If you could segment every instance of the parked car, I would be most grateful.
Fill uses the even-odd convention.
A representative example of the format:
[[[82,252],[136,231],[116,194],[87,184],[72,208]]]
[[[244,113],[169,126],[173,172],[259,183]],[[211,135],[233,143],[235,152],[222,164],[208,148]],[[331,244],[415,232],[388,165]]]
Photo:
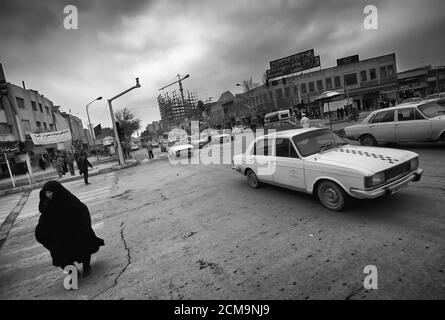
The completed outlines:
[[[193,156],[194,148],[194,146],[190,144],[182,143],[176,143],[168,147],[168,157],[173,159],[178,158],[185,157],[189,157],[189,158]]]
[[[130,145],[130,149],[131,151],[135,151],[139,150],[139,145],[135,144],[136,143],[131,143]]]
[[[268,132],[268,130],[274,130],[278,132],[287,130],[296,129],[302,128],[301,125],[296,123],[291,120],[282,120],[280,121],[270,122],[266,124],[265,125],[265,131]]]
[[[418,97],[414,97],[412,98],[408,98],[401,101],[399,105],[402,104],[417,102],[419,102],[423,100],[422,98]]]
[[[362,145],[373,146],[383,143],[394,142],[417,142],[440,141],[445,142],[445,106],[430,100],[417,102],[379,110],[373,112],[359,124],[344,128],[346,138],[360,141]]]
[[[423,173],[419,166],[418,155],[413,152],[389,148],[369,147],[350,145],[329,129],[325,128],[306,128],[279,132],[263,136],[254,140],[246,150],[246,153],[233,156],[232,168],[246,176],[249,186],[256,188],[262,183],[267,183],[304,192],[315,195],[326,208],[337,211],[345,208],[351,198],[366,199],[389,195],[399,192],[411,181],[419,181]]]
[[[198,134],[197,135],[189,136],[188,139],[188,143],[194,146],[194,148],[196,148],[200,149],[204,147],[209,142],[207,138],[202,136]]]

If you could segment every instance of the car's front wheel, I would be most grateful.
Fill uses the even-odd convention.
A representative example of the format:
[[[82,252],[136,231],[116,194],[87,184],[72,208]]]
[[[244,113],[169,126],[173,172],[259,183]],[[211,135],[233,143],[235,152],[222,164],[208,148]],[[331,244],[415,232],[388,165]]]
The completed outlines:
[[[249,169],[246,175],[249,186],[253,188],[258,188],[260,185],[260,183],[254,171],[250,169]]]
[[[363,135],[360,139],[360,143],[364,146],[375,146],[377,145],[377,141],[375,139],[372,135],[366,134],[367,135]]]
[[[325,180],[321,182],[317,187],[317,194],[318,198],[323,205],[328,209],[336,211],[340,211],[346,207],[348,196],[340,186],[334,182]]]

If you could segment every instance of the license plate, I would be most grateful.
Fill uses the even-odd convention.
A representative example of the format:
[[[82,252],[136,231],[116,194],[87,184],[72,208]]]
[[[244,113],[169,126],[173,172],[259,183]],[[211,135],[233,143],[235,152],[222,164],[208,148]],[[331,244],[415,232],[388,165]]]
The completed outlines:
[[[404,185],[399,186],[391,190],[391,195],[392,195],[402,190],[407,187],[408,184],[404,184]]]

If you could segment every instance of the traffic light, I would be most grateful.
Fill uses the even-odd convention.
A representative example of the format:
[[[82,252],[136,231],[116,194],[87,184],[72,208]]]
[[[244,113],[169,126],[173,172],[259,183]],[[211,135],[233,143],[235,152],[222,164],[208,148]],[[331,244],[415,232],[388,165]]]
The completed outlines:
[[[116,122],[116,126],[118,134],[118,137],[121,142],[125,141],[125,136],[124,129],[121,127],[119,122],[117,120]]]
[[[8,94],[8,86],[6,82],[7,81],[4,81],[0,80],[0,97],[7,96]]]
[[[19,142],[18,149],[19,147],[19,152],[21,153],[25,153],[25,143],[23,142]]]

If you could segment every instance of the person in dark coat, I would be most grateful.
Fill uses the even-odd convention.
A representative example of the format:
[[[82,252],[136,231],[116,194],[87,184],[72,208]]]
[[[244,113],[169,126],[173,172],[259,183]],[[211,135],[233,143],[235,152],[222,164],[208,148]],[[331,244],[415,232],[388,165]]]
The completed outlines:
[[[88,179],[88,167],[94,168],[93,167],[89,161],[88,161],[86,153],[82,153],[80,157],[78,159],[79,170],[82,175],[83,173],[85,185],[86,184],[87,186],[89,184]]]
[[[91,219],[88,207],[84,204],[75,196],[66,189],[57,181],[48,181],[43,187],[40,192],[40,197],[39,210],[41,214],[35,232],[36,240],[49,250],[52,258],[53,265],[63,269],[69,265],[74,265],[74,262],[82,263],[83,267],[83,277],[87,276],[91,270],[90,262],[91,254],[96,253],[100,247],[104,245],[104,240],[96,236],[91,226]]]

